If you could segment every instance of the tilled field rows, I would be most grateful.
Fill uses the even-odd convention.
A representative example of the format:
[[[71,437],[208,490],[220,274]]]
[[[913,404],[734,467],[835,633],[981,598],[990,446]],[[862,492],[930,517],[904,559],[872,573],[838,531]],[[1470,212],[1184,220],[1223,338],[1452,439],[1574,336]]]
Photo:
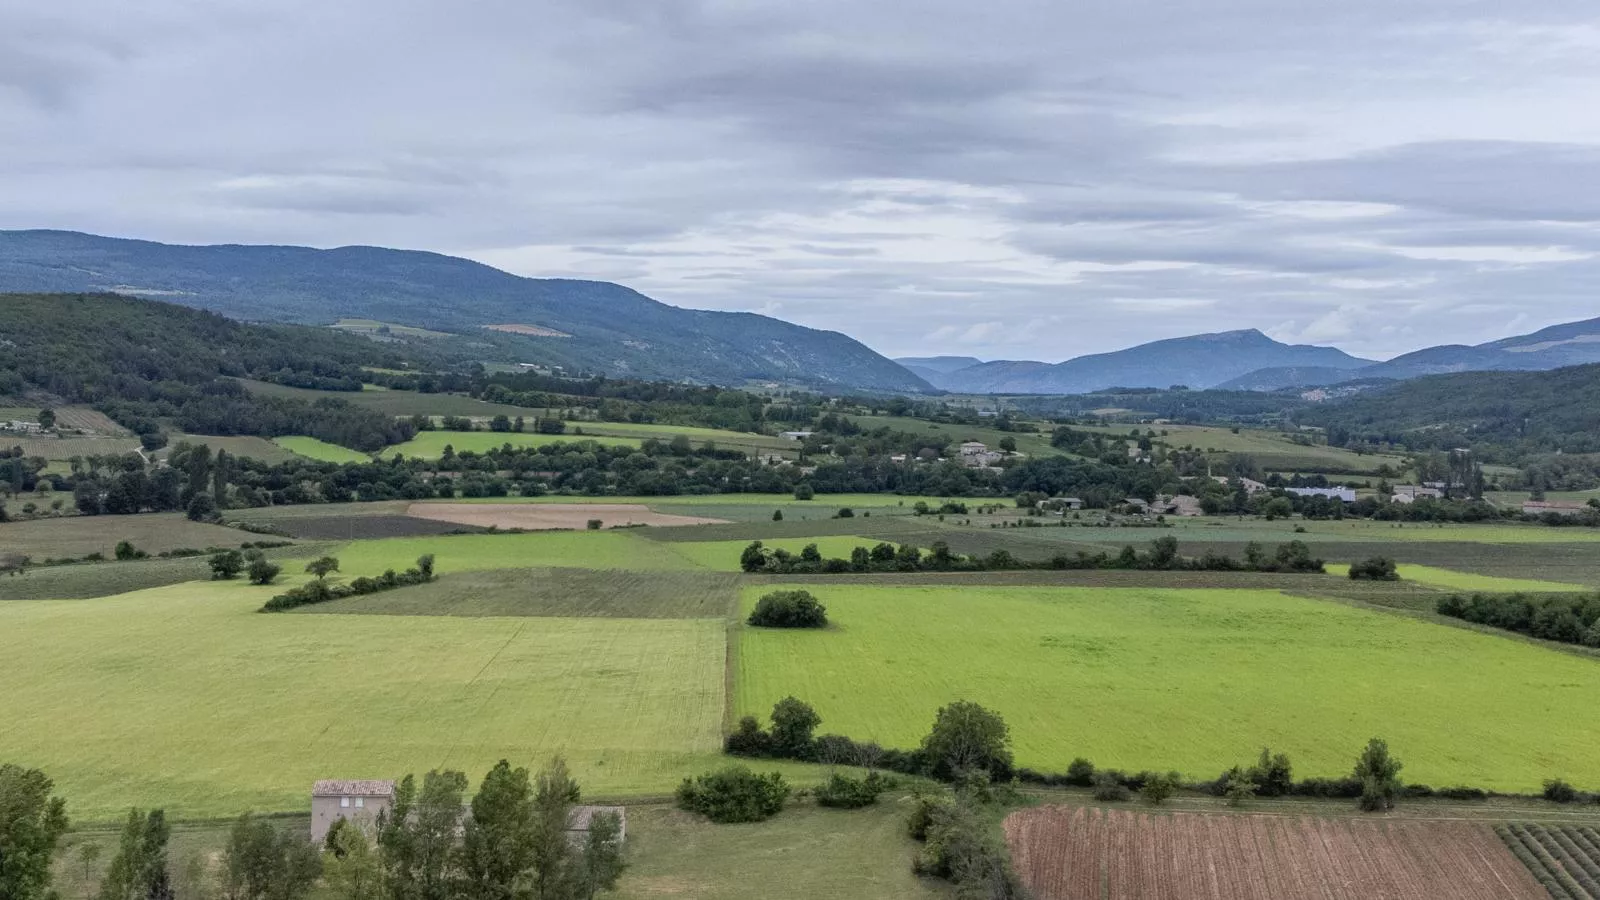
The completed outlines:
[[[1004,825],[1018,871],[1040,900],[1359,900],[1451,897],[1460,900],[1540,900],[1550,895],[1487,826],[1473,823],[1265,817],[1193,814],[1159,815],[1065,807],[1041,807],[1013,814]]]
[[[1512,852],[1532,873],[1555,900],[1600,900],[1600,834],[1595,828],[1562,826],[1550,828],[1535,824],[1497,825],[1496,831]]]

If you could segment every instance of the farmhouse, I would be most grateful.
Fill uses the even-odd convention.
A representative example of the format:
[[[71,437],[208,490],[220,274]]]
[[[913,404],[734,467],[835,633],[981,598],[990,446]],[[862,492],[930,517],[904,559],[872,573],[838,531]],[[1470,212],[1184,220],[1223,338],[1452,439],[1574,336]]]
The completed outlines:
[[[1168,496],[1163,495],[1157,497],[1155,503],[1150,506],[1151,512],[1164,515],[1173,515],[1183,517],[1196,517],[1202,515],[1203,511],[1199,499],[1194,497],[1186,495]]]
[[[1522,513],[1529,515],[1542,515],[1551,514],[1563,516],[1577,516],[1589,511],[1594,508],[1586,504],[1573,501],[1543,501],[1527,500],[1522,505]]]
[[[8,432],[22,434],[39,434],[43,432],[43,428],[40,423],[32,421],[13,420],[5,422],[0,422],[0,429]]]
[[[336,820],[345,819],[362,826],[368,826],[376,821],[378,814],[392,807],[396,783],[388,780],[320,780],[313,784],[312,802],[311,840],[320,846]]]
[[[322,780],[314,783],[312,796],[311,840],[320,847],[336,820],[347,819],[366,828],[375,825],[379,813],[392,808],[396,786],[393,780]],[[626,841],[626,808],[618,806],[575,806],[568,819],[567,832],[570,840],[580,841],[587,835],[594,817],[600,813],[615,813],[619,820],[619,841]],[[470,815],[470,807],[462,807],[463,823]]]
[[[1443,492],[1438,487],[1411,485],[1398,485],[1393,490],[1392,501],[1401,504],[1411,504],[1420,499],[1439,499],[1443,497]]]
[[[975,441],[970,441],[960,444],[959,453],[962,464],[971,467],[990,467],[1004,459],[1006,454],[998,451],[990,451],[984,443]]]
[[[781,438],[793,441],[802,441],[812,436],[815,432],[811,431],[786,431],[779,434]]]
[[[1344,487],[1316,488],[1292,488],[1286,488],[1286,492],[1302,497],[1319,497],[1337,500],[1348,503],[1354,503],[1357,499],[1355,489]]]

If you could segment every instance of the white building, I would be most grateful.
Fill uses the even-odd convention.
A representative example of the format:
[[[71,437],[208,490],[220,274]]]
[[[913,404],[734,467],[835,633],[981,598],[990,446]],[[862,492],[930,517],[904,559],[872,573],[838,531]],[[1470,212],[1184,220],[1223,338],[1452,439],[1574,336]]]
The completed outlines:
[[[1330,487],[1328,488],[1287,488],[1286,492],[1302,497],[1320,497],[1337,500],[1348,503],[1354,503],[1357,499],[1355,489],[1346,487]]]

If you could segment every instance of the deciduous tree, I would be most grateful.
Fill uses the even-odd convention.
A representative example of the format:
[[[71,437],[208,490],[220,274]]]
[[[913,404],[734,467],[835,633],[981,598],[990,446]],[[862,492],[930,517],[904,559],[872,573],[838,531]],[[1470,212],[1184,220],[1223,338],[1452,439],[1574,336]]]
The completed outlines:
[[[42,900],[51,896],[51,862],[57,843],[68,827],[64,799],[52,796],[53,783],[42,771],[7,764],[0,766],[0,897],[18,900]]]

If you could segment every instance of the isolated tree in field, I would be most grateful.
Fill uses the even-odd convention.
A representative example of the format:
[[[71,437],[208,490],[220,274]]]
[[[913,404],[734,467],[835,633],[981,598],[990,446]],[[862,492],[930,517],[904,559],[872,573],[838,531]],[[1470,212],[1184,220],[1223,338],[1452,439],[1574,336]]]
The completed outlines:
[[[57,421],[57,416],[53,409],[47,407],[40,410],[38,414],[38,423],[42,429],[47,430],[53,429],[56,425]]]
[[[407,774],[396,788],[393,806],[379,816],[377,840],[381,853],[388,896],[400,900],[452,900],[452,887],[456,876],[457,834],[467,782],[466,776],[460,771],[434,771],[425,774],[420,792],[413,776]]]
[[[10,764],[0,765],[0,897],[22,900],[44,900],[53,896],[51,862],[57,843],[69,826],[64,799],[52,796],[53,783],[43,772]]]
[[[751,626],[783,628],[822,628],[827,626],[826,608],[810,592],[802,590],[774,591],[761,597],[747,620]]]
[[[465,827],[461,852],[462,897],[468,900],[513,900],[520,880],[533,866],[535,850],[533,791],[526,768],[512,769],[507,761],[501,760],[485,777],[471,804],[472,814]]]
[[[419,557],[416,562],[416,566],[418,570],[425,578],[430,579],[434,578],[434,572],[436,559],[434,554],[429,553]]]
[[[298,900],[309,892],[322,874],[322,857],[318,849],[298,833],[274,827],[270,822],[245,812],[231,829],[223,855],[223,895],[226,900]]]
[[[1386,742],[1378,738],[1372,738],[1358,759],[1352,776],[1362,784],[1360,808],[1365,811],[1385,811],[1393,808],[1395,798],[1400,788],[1398,773],[1403,767],[1402,763],[1390,755]]]
[[[815,729],[821,722],[821,718],[810,705],[791,696],[777,702],[771,713],[772,725],[769,732],[777,755],[795,758],[807,758],[812,744]]]
[[[815,495],[815,491],[812,485],[806,482],[800,482],[794,489],[793,495],[796,501],[808,501],[813,499]]]
[[[247,568],[247,576],[251,584],[261,586],[270,585],[281,572],[281,566],[268,561],[263,557],[252,560]]]
[[[124,540],[119,542],[114,549],[114,557],[119,561],[129,561],[141,558],[145,555],[139,551],[130,541]]]
[[[1353,580],[1399,581],[1396,562],[1391,558],[1380,556],[1376,556],[1355,563],[1350,566],[1348,577]]]
[[[1004,452],[1011,453],[1016,452],[1017,446],[1015,438],[1009,435],[1001,438],[998,443],[999,449]]]
[[[339,571],[340,566],[337,557],[325,556],[306,564],[305,571],[313,575],[320,581],[325,579],[327,575]]]
[[[772,515],[772,521],[783,521],[783,513],[781,509],[775,509]]]
[[[167,844],[171,831],[162,810],[153,810],[147,814],[132,808],[120,836],[117,851],[110,862],[99,892],[99,900],[142,900],[167,895],[170,891],[170,880],[167,869]]]
[[[964,772],[978,770],[986,771],[995,781],[1009,778],[1013,765],[1008,728],[999,715],[971,701],[957,701],[940,708],[929,734],[923,739],[922,748],[933,777],[950,780]]]
[[[214,580],[227,580],[236,577],[245,567],[245,562],[241,552],[234,550],[229,550],[212,555],[209,561],[209,566]]]

